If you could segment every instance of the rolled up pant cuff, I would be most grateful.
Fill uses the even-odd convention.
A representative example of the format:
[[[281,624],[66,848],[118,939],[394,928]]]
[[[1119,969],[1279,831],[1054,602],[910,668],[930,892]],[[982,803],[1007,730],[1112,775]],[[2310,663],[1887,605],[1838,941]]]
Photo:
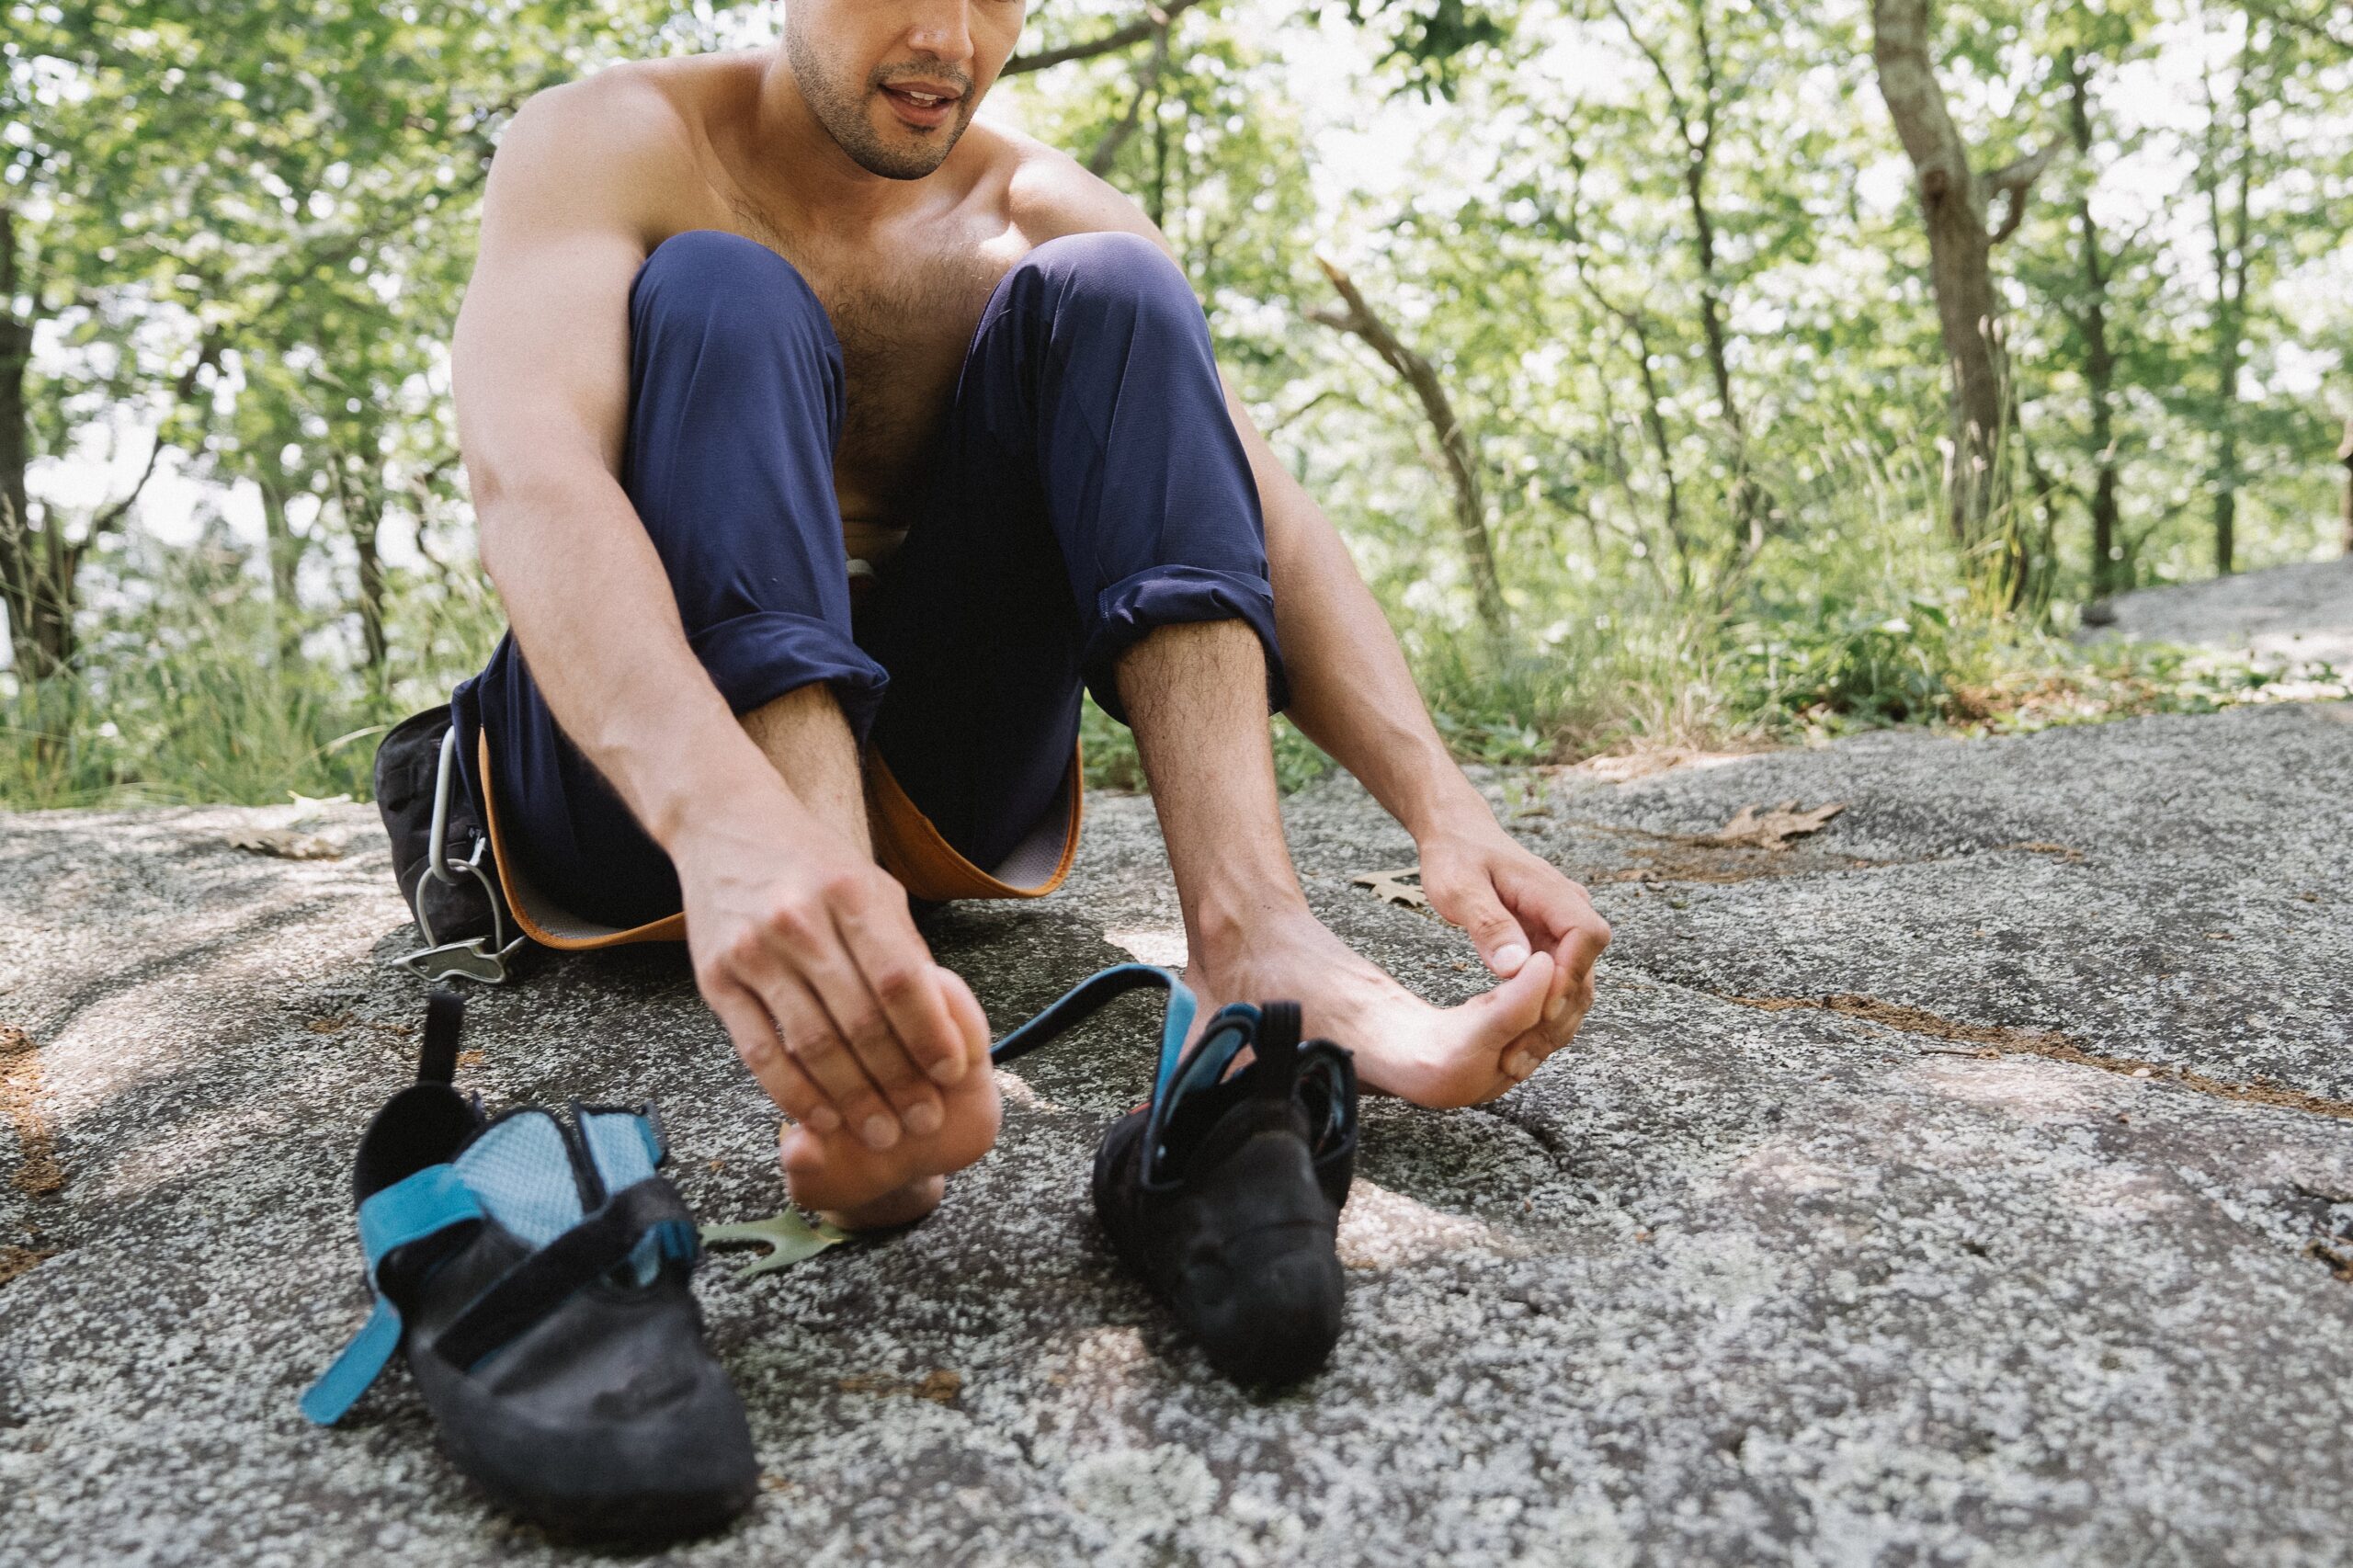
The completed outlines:
[[[693,635],[689,645],[733,713],[745,714],[794,689],[821,680],[829,686],[858,742],[863,746],[888,683],[887,672],[849,638],[819,618],[784,611],[758,611],[718,622]]]
[[[1237,619],[1245,621],[1258,636],[1266,655],[1269,712],[1279,712],[1290,705],[1288,680],[1276,631],[1271,591],[1264,579],[1242,574],[1188,566],[1159,566],[1116,582],[1099,595],[1095,626],[1081,660],[1084,678],[1098,707],[1122,723],[1129,721],[1116,684],[1116,663],[1128,649],[1162,625]]]

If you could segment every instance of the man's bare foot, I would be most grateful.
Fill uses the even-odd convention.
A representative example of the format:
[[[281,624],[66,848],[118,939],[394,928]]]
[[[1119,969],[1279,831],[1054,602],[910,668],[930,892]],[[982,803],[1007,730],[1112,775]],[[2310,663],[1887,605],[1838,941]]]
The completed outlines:
[[[787,1123],[779,1132],[780,1156],[792,1201],[847,1229],[885,1228],[914,1222],[936,1208],[944,1192],[944,1175],[976,1162],[994,1146],[1001,1119],[1001,1102],[988,1059],[989,1033],[986,1018],[966,983],[949,970],[936,968],[967,1052],[967,1070],[961,1081],[941,1090],[943,1119],[938,1131],[904,1137],[886,1150],[876,1151],[844,1128],[822,1136],[805,1126]]]
[[[1497,987],[1449,1009],[1421,1001],[1302,909],[1262,921],[1219,951],[1194,953],[1184,976],[1201,1002],[1202,1017],[1227,1002],[1290,999],[1302,1003],[1305,1033],[1328,1038],[1353,1051],[1359,1080],[1368,1086],[1431,1108],[1457,1108],[1496,1098],[1526,1076],[1553,1046],[1540,1032],[1553,976],[1552,955],[1539,951]]]

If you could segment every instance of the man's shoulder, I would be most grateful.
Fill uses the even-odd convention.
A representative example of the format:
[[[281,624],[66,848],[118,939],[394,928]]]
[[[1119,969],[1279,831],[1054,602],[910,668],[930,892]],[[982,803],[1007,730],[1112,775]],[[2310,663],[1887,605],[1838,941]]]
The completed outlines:
[[[1013,222],[1033,245],[1074,233],[1129,232],[1142,235],[1167,248],[1166,242],[1138,204],[1063,152],[1008,128],[993,128],[1005,143],[1009,170],[1006,199]]]
[[[500,142],[499,160],[511,181],[560,185],[566,200],[599,194],[630,198],[632,209],[654,205],[695,177],[714,108],[737,86],[744,62],[730,55],[616,63],[580,79],[540,90],[525,100]]]
[[[688,146],[698,117],[697,106],[710,96],[715,74],[701,59],[620,62],[586,76],[540,90],[525,100],[509,130],[509,137],[521,136],[567,149],[580,158],[633,148],[652,156]],[[713,64],[724,64],[727,57],[708,57]]]

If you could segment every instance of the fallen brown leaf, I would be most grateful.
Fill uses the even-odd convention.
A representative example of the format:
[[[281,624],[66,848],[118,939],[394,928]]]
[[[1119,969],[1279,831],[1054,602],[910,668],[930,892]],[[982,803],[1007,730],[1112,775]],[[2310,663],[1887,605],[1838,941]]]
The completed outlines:
[[[57,1157],[55,1135],[40,1105],[43,1069],[39,1051],[28,1032],[17,1026],[0,1024],[0,1112],[11,1124],[17,1142],[19,1158],[13,1180],[18,1190],[28,1197],[42,1197],[56,1192],[64,1185],[65,1174]]]
[[[1350,886],[1371,889],[1382,902],[1421,909],[1429,908],[1427,896],[1419,886],[1411,884],[1401,879],[1420,877],[1420,869],[1416,864],[1393,870],[1365,873],[1351,879]]]
[[[1724,827],[1711,834],[1695,835],[1687,842],[1706,846],[1781,848],[1793,839],[1816,833],[1847,808],[1845,802],[1833,802],[1802,811],[1794,798],[1763,809],[1751,805],[1743,806]]]
[[[346,849],[341,842],[320,834],[301,833],[289,829],[252,829],[231,836],[227,842],[233,847],[279,858],[299,860],[334,859],[343,857]]]

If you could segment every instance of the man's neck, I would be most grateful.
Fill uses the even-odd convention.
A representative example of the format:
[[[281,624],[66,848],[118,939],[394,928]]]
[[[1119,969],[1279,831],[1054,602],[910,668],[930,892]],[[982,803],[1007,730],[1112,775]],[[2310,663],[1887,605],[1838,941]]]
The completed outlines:
[[[749,148],[765,192],[782,208],[785,218],[803,223],[821,218],[828,233],[883,223],[935,199],[938,174],[913,180],[890,179],[870,172],[852,159],[820,121],[801,90],[784,49],[776,48],[763,70],[752,123]]]

